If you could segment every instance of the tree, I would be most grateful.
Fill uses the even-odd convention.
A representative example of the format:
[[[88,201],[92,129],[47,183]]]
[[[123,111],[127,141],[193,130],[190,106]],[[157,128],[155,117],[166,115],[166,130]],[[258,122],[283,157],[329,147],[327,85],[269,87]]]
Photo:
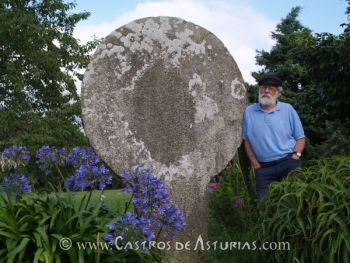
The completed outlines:
[[[80,102],[75,85],[75,81],[82,78],[78,71],[87,65],[89,58],[89,52],[96,46],[96,40],[82,46],[73,35],[73,30],[78,22],[85,19],[90,15],[86,12],[72,14],[71,10],[75,7],[75,3],[67,3],[62,0],[1,0],[0,5],[0,148],[12,144],[20,144],[35,148],[47,143],[61,146],[62,145],[86,144],[87,140],[79,128],[77,120],[80,115]]]
[[[302,43],[313,39],[311,32],[311,30],[303,26],[297,19],[297,17],[301,9],[299,6],[295,8],[292,8],[291,12],[277,25],[276,32],[272,32],[272,39],[276,40],[276,45],[274,45],[270,52],[264,51],[257,51],[256,61],[258,65],[266,67],[260,72],[252,74],[257,78],[268,72],[278,72],[279,76],[284,80],[289,89],[296,87],[296,80],[305,84],[307,82],[306,69],[302,62],[303,58],[300,50],[303,48]]]
[[[308,144],[306,150],[309,158],[316,157],[320,155],[345,154],[350,153],[350,144],[347,139],[350,135],[350,117],[350,24],[342,24],[345,28],[343,33],[337,36],[329,33],[313,33],[301,24],[297,19],[301,8],[296,7],[285,17],[277,27],[276,32],[272,33],[272,38],[276,40],[276,44],[272,47],[271,51],[258,51],[256,58],[258,64],[263,66],[262,70],[252,74],[257,78],[266,73],[277,73],[284,82],[285,92],[282,99],[293,104],[301,117],[308,140]],[[349,6],[346,12],[350,19],[350,0],[348,0]]]

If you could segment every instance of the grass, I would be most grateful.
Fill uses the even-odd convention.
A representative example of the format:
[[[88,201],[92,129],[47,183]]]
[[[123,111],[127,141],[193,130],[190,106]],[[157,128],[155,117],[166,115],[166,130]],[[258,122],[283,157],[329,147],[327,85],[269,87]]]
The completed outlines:
[[[110,190],[94,190],[91,197],[90,204],[93,205],[97,205],[100,201],[101,194],[105,195],[105,202],[110,210],[110,212],[118,216],[121,216],[124,212],[126,204],[130,201],[130,199],[131,195],[122,191],[118,189],[112,189]],[[74,193],[74,194],[77,199],[77,201],[81,201],[81,199],[89,192],[85,191],[79,191],[81,192]],[[129,209],[130,210],[131,206]]]

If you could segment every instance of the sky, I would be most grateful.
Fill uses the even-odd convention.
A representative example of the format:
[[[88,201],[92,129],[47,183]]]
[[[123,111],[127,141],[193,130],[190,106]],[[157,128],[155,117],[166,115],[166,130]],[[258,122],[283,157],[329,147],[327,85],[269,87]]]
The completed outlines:
[[[90,17],[77,25],[74,35],[83,42],[91,40],[93,36],[100,38],[104,37],[116,29],[136,19],[151,16],[176,16],[204,27],[216,35],[226,46],[237,63],[243,75],[244,80],[250,83],[256,83],[251,73],[260,69],[255,63],[256,50],[270,50],[274,43],[271,37],[271,32],[275,31],[276,26],[290,11],[292,7],[298,6],[303,7],[299,19],[303,25],[309,28],[315,33],[326,32],[337,34],[342,32],[341,23],[347,22],[346,10],[347,0],[113,0],[90,1],[86,0],[76,0],[77,7],[74,11],[87,11],[91,13]]]

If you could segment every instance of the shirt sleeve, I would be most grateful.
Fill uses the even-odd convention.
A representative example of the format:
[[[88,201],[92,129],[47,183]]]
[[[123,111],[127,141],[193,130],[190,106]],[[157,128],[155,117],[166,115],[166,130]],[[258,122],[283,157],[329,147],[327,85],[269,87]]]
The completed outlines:
[[[300,119],[297,113],[293,107],[291,105],[291,119],[292,135],[296,141],[297,140],[298,140],[305,137],[305,136],[302,124]]]
[[[243,140],[248,140],[247,129],[247,110],[245,110],[243,118],[243,127],[242,132],[243,134],[242,133]]]

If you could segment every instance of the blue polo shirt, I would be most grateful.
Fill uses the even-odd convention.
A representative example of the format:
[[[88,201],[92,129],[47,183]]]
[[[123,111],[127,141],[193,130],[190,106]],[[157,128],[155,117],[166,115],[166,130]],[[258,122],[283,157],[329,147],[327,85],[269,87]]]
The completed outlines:
[[[247,107],[244,114],[243,131],[243,139],[249,141],[257,158],[258,161],[263,162],[270,162],[284,157],[289,153],[293,152],[297,140],[305,137],[303,128],[298,114],[290,104],[278,101],[276,107],[269,112],[265,112],[261,107],[259,103],[255,103]]]

